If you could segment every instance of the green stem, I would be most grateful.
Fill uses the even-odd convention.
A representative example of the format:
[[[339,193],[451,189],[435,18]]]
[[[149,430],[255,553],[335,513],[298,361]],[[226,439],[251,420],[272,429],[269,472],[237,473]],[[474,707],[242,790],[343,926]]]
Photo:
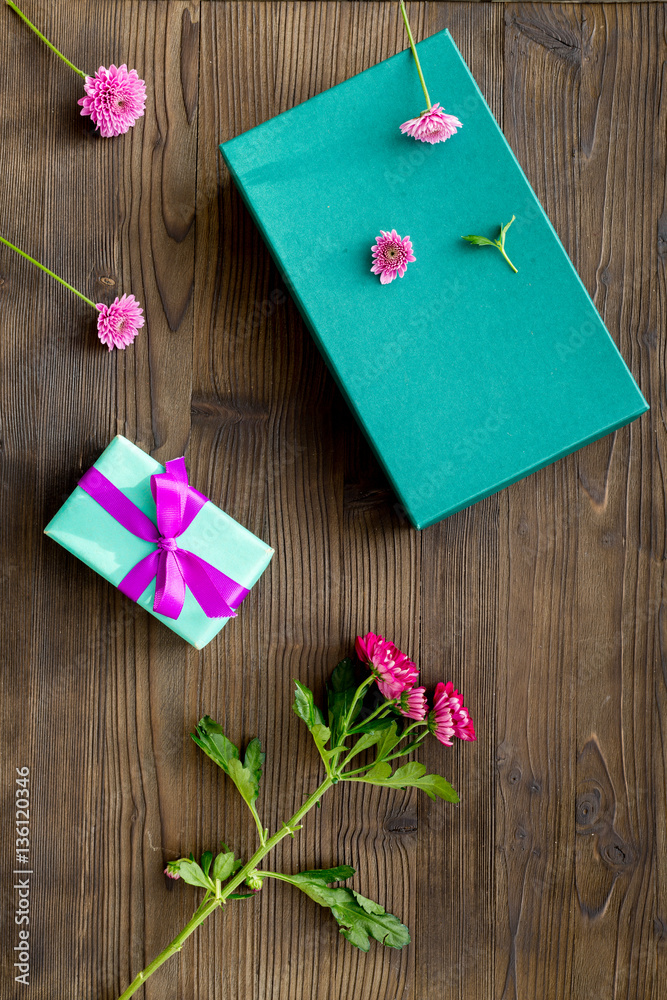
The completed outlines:
[[[398,699],[393,699],[382,703],[377,709],[364,719],[361,725],[364,726],[383,712],[388,711],[388,709],[397,704]],[[347,732],[347,736],[355,735],[363,731],[357,726],[355,726]]]
[[[499,250],[506,261],[514,272],[514,273],[518,273],[518,270],[513,264],[507,255],[503,247],[497,244]]]
[[[407,32],[410,45],[426,100],[427,104],[427,110],[430,110],[432,106],[431,102],[422,71],[421,66],[410,27],[405,7],[404,0],[400,0],[400,5],[401,11]]]
[[[371,767],[380,762],[388,762],[404,755],[412,752],[419,747],[428,734],[427,730],[423,735],[410,746],[404,749],[375,761],[372,763]],[[343,780],[354,777],[369,769],[369,765],[367,764],[359,768],[345,772],[339,775],[340,780]],[[425,724],[421,722],[416,722],[405,729],[401,737],[401,741],[410,732],[419,726]]]
[[[74,71],[85,80],[86,74],[78,68],[59,51],[37,28],[18,7],[12,0],[5,0],[6,3],[50,49]]]
[[[66,282],[56,274],[2,237],[0,235],[0,242],[4,244],[29,261],[38,268],[56,280],[78,297],[95,309],[97,305],[81,293],[75,288]]]
[[[345,719],[338,742],[343,742],[349,734],[348,727],[353,717],[353,713],[359,699],[374,680],[373,674],[370,674],[357,689],[354,696],[348,712]]]
[[[217,908],[221,905],[221,900],[216,898],[212,899],[207,898],[197,909],[191,919],[173,940],[145,969],[141,971],[135,979],[119,998],[119,1000],[125,1000],[134,994],[155,971],[172,955],[181,950],[185,941],[204,920]]]
[[[218,907],[224,904],[229,895],[242,883],[264,857],[285,837],[293,830],[300,821],[316,804],[333,784],[332,778],[328,776],[294,814],[272,837],[265,841],[250,859],[223,888],[219,896],[209,900],[207,895],[189,922],[164,950],[140,973],[120,996],[117,1000],[128,1000],[152,974],[172,955],[181,949],[185,941],[208,916]]]

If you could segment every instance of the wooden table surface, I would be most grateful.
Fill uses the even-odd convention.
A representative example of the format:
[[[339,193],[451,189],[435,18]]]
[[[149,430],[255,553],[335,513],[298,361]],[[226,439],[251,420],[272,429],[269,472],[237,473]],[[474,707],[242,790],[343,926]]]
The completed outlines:
[[[463,798],[458,808],[405,792],[348,786],[332,793],[274,860],[286,870],[351,862],[359,871],[353,884],[400,916],[413,931],[408,949],[359,952],[341,938],[329,915],[287,886],[272,883],[256,900],[218,914],[148,983],[149,1000],[400,1000],[643,1000],[667,994],[666,620],[663,610],[667,441],[665,427],[667,37],[665,4],[410,3],[417,39],[448,26],[652,409],[637,422],[422,533],[409,527],[310,338],[221,162],[216,145],[407,47],[396,3],[262,3],[23,0],[24,11],[83,69],[127,61],[147,80],[147,115],[123,138],[101,140],[78,114],[79,81],[4,6],[0,10],[0,232],[97,301],[131,291],[146,305],[147,327],[124,354],[101,349],[89,307],[7,250],[0,253],[2,537],[2,998],[112,1000],[181,927],[194,908],[195,890],[163,877],[165,861],[226,842],[248,855],[254,832],[227,780],[188,739],[197,717],[210,712],[237,743],[258,733],[268,753],[260,805],[269,827],[285,819],[318,782],[318,762],[304,727],[290,710],[295,676],[322,693],[324,678],[358,633],[371,629],[390,636],[418,662],[427,685],[448,677],[462,689],[480,734],[477,743],[427,747],[421,759],[450,778]],[[42,534],[42,529],[114,434],[122,433],[161,461],[185,453],[193,483],[276,549],[275,559],[237,618],[203,652],[196,652]],[[13,806],[15,767],[32,771],[31,986],[14,984]],[[447,213],[447,191],[436,192],[439,212]]]

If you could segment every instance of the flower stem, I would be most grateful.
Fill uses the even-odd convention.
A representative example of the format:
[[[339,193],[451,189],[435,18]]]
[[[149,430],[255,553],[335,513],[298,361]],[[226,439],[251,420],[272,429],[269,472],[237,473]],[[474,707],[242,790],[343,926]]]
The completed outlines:
[[[120,996],[117,1000],[128,1000],[165,961],[182,948],[185,941],[215,909],[224,904],[229,895],[237,888],[256,867],[261,860],[286,836],[293,831],[299,822],[333,784],[333,780],[328,776],[294,814],[272,837],[265,841],[250,859],[221,890],[220,895],[211,899],[207,895],[191,919],[166,948],[140,973]]]
[[[345,740],[349,734],[348,728],[353,717],[354,710],[359,700],[364,694],[366,690],[374,680],[373,674],[370,674],[360,685],[355,692],[353,699],[347,714],[346,713],[344,724],[341,730],[340,742]]]
[[[400,5],[401,11],[407,32],[410,45],[426,100],[427,104],[427,110],[430,110],[432,106],[431,102],[422,71],[420,61],[416,49],[406,12],[404,0],[400,0]]]
[[[384,701],[380,706],[364,719],[361,725],[364,726],[383,712],[387,711],[397,703],[398,699]],[[363,731],[357,726],[355,726],[346,732],[348,736],[355,735]]]
[[[507,255],[503,247],[501,246],[497,246],[502,255],[513,271],[514,273],[518,273],[518,270],[513,264]]]
[[[12,0],[5,0],[6,3],[52,51],[74,71],[83,78],[86,79],[86,74],[78,68],[59,51],[55,47],[37,28],[18,7]]]
[[[2,237],[0,235],[0,242],[4,244],[29,261],[38,268],[46,273],[60,283],[70,291],[92,307],[96,309],[96,304],[81,293],[75,288],[66,282],[56,274]]]

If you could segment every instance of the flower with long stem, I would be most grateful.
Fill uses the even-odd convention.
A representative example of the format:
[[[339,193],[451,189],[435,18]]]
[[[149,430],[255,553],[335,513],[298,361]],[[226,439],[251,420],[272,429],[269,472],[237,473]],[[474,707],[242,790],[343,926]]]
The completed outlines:
[[[425,81],[421,65],[407,16],[404,0],[400,0],[400,7],[408,37],[410,46],[426,101],[426,108],[418,117],[408,120],[400,126],[400,131],[420,141],[432,144],[443,141],[451,137],[463,125],[457,117],[446,113],[439,103],[432,104]]]
[[[286,836],[293,836],[301,829],[306,816],[332,787],[341,782],[360,782],[391,788],[417,787],[435,800],[460,801],[452,786],[441,775],[427,774],[425,766],[413,760],[394,769],[393,761],[411,754],[431,733],[431,727],[425,718],[407,722],[400,717],[401,699],[384,699],[378,709],[364,716],[364,701],[376,676],[374,659],[385,664],[388,659],[411,663],[393,644],[372,633],[357,640],[358,662],[346,658],[337,665],[327,686],[327,721],[316,703],[312,691],[297,680],[293,709],[307,726],[324,765],[325,777],[297,811],[270,836],[263,828],[256,807],[264,760],[257,738],[250,741],[243,756],[217,723],[207,716],[200,720],[192,739],[232,780],[251,812],[259,831],[259,846],[247,861],[238,858],[224,843],[218,855],[206,850],[198,863],[192,856],[169,862],[164,873],[204,890],[204,895],[188,923],[151,963],[137,975],[118,1000],[128,1000],[165,961],[182,949],[184,942],[214,912],[232,900],[252,898],[269,878],[293,885],[323,907],[329,909],[346,939],[364,951],[369,950],[371,937],[387,947],[401,948],[410,942],[409,929],[379,904],[340,884],[355,875],[355,869],[347,865],[290,874],[261,867],[263,860]],[[348,768],[350,761],[372,749],[374,757],[359,766]],[[460,710],[464,710],[458,692],[448,686],[446,697],[456,699]],[[358,671],[361,664],[374,671],[360,679]],[[422,689],[411,688],[421,702]]]
[[[52,271],[1,236],[0,242],[12,250],[57,281],[75,295],[98,312],[97,325],[99,339],[110,351],[115,347],[121,350],[133,342],[140,328],[144,326],[143,310],[133,295],[124,295],[109,305],[94,302]]]
[[[82,107],[80,114],[91,118],[103,137],[109,137],[125,134],[144,113],[146,98],[145,82],[139,78],[135,69],[129,70],[125,64],[118,67],[112,64],[108,69],[101,65],[92,77],[76,66],[46,38],[44,34],[30,21],[13,0],[4,1],[49,48],[56,55],[72,70],[83,78],[86,96],[77,101]]]

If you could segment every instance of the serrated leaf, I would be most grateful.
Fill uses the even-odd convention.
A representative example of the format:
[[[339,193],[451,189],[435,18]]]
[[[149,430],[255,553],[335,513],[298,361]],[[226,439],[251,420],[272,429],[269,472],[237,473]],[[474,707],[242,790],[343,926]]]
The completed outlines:
[[[244,760],[244,768],[248,770],[254,777],[256,781],[257,791],[255,800],[259,791],[259,785],[262,775],[263,764],[266,758],[266,754],[262,752],[259,739],[255,737],[249,743],[246,749]]]
[[[306,723],[320,755],[325,759],[331,756],[331,751],[326,751],[325,747],[331,736],[331,731],[324,723],[324,718],[321,711],[315,704],[312,691],[295,679],[295,700],[293,706],[294,713]]]
[[[179,862],[178,873],[183,880],[189,884],[207,889],[213,890],[214,886],[210,878],[205,875],[201,867],[195,861],[183,859]]]
[[[207,851],[202,854],[201,861],[201,867],[205,875],[208,876],[213,856],[212,852]]]
[[[366,912],[370,914],[381,914],[385,912],[382,906],[369,898],[365,897],[353,890],[351,890],[355,899]]]
[[[390,765],[386,762],[381,762],[359,779],[379,786],[397,788],[415,787],[425,792],[433,801],[438,797],[450,802],[456,803],[460,801],[458,794],[444,777],[434,774],[427,774],[424,765],[418,762],[411,762],[399,767],[392,775]]]
[[[233,759],[228,762],[228,772],[229,776],[236,786],[240,794],[249,806],[253,806],[257,798],[259,789],[259,783],[256,774],[248,768],[237,759]]]
[[[373,783],[381,783],[386,779],[390,777],[392,773],[392,766],[387,762],[379,761],[364,775],[364,779]]]
[[[382,738],[384,734],[384,728],[377,728],[373,729],[369,729],[363,733],[353,748],[354,756],[370,748],[378,743]]]
[[[197,725],[195,733],[191,734],[193,740],[211,759],[227,773],[229,773],[228,769],[229,761],[239,758],[239,752],[236,746],[227,739],[220,725],[209,716],[204,716]]]
[[[254,738],[248,745],[243,763],[241,763],[238,748],[225,737],[221,726],[207,715],[200,720],[192,737],[195,743],[230,777],[249,806],[253,807],[259,792],[259,782],[262,772],[262,765],[266,756],[261,752],[261,746],[258,739]]]
[[[377,754],[378,758],[382,758],[388,755],[401,740],[401,735],[397,733],[397,721],[391,721],[389,726],[384,732],[382,738],[378,743]]]
[[[497,243],[494,241],[484,237],[476,235],[467,235],[460,238],[471,243],[475,245],[482,245],[497,246]]]
[[[326,745],[330,738],[331,732],[327,726],[317,723],[311,728],[310,732],[318,750],[322,755],[331,756],[331,751],[326,751],[325,749]]]
[[[355,869],[349,866],[345,865],[327,869],[313,870],[304,871],[288,877],[293,881],[314,882],[330,885],[337,882],[346,880],[355,874]]]
[[[353,699],[358,686],[353,665],[351,659],[347,658],[339,663],[332,673],[328,686],[328,699],[329,727],[331,731],[334,745],[336,745],[342,728],[342,723],[346,718],[352,704]],[[361,710],[362,699],[356,705],[350,721],[354,721]]]
[[[233,852],[221,852],[216,857],[213,863],[212,878],[222,882],[228,879],[234,870],[235,866],[235,860]]]
[[[294,711],[306,724],[310,731],[316,725],[320,725],[324,726],[324,718],[321,711],[315,704],[313,692],[306,686],[295,679],[295,700],[293,706]]]
[[[300,889],[321,905],[331,909],[332,914],[341,927],[341,932],[350,942],[364,951],[369,951],[371,937],[388,947],[401,948],[410,942],[409,929],[394,916],[386,912],[382,906],[347,888],[328,888],[324,883],[312,880],[297,884]]]

